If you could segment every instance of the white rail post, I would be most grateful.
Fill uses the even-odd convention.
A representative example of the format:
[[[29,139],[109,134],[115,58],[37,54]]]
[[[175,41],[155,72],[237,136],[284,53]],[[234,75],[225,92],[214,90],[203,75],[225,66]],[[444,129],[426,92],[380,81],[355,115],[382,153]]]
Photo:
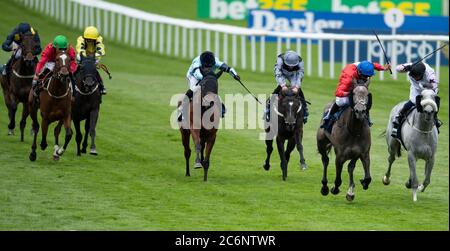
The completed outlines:
[[[78,23],[78,28],[81,29],[82,29],[83,25],[84,15],[84,6],[80,4],[78,4],[79,8]]]
[[[307,39],[307,75],[310,76],[311,74],[312,58],[311,53],[312,55],[311,41],[312,43],[311,39]]]
[[[54,0],[50,0],[49,2],[50,6],[50,16],[53,17],[55,16],[55,10],[54,6],[55,2]]]
[[[75,28],[77,27],[78,23],[78,14],[79,4],[75,2],[73,2],[73,14],[72,27]]]
[[[220,57],[220,34],[217,30],[215,33],[215,53],[216,57]]]
[[[199,27],[197,30],[197,40],[198,52],[199,56],[202,52],[202,39],[203,41],[202,36],[202,31]]]
[[[246,48],[246,39],[247,39],[246,35],[242,35],[241,38],[241,65],[242,69],[246,69],[246,61],[247,56],[246,53],[247,49]]]
[[[129,28],[130,24],[130,19],[129,21],[130,17],[127,15],[125,15],[125,22],[124,29],[125,33],[124,36],[124,40],[120,42],[125,42],[125,44],[128,44],[129,42],[130,36],[129,38],[130,30]],[[120,36],[119,39],[121,39]]]
[[[135,47],[136,45],[136,18],[133,18],[132,16],[131,21],[131,39],[130,43],[132,47]]]
[[[282,52],[282,37],[278,36],[277,39],[277,55],[280,55]]]
[[[144,43],[144,47],[147,51],[149,48],[149,43],[150,45],[149,40],[150,33],[149,29],[150,30],[149,26],[150,26],[148,21],[145,21],[145,26],[144,30],[145,28],[144,37],[145,41]]]
[[[85,8],[84,13],[85,14],[84,17],[84,26],[81,27],[79,28],[83,30],[85,25],[86,26],[90,25],[89,24],[89,18],[90,20],[89,15],[90,17],[89,12],[89,8],[91,8],[87,5],[85,5],[84,8]]]
[[[301,46],[301,38],[297,38],[296,41],[296,50],[299,55],[302,55]]]
[[[88,25],[94,25],[94,7],[90,6],[89,7],[89,16],[88,16],[89,18]]]
[[[103,26],[102,34],[106,37],[110,37],[109,35],[108,18],[108,14],[111,14],[112,16],[112,12],[110,12],[106,10],[104,10],[103,15],[103,23],[102,28]]]
[[[182,27],[182,44],[181,42],[182,50],[182,57],[185,58],[187,57],[187,29],[186,27]]]
[[[440,75],[440,67],[441,51],[438,51],[436,54],[435,71],[436,79],[439,83]],[[440,41],[436,41],[436,48],[439,48],[440,44]]]
[[[289,40],[292,40],[288,37],[286,37],[286,50],[291,50],[291,41]]]
[[[265,52],[266,54],[265,45],[265,36],[261,36],[260,41],[260,70],[261,72],[265,72]]]
[[[101,10],[100,8],[96,8],[96,27],[97,27],[99,31],[103,31],[101,23]]]
[[[67,9],[66,24],[73,27],[72,12],[72,2],[67,0]]]
[[[60,13],[60,0],[56,0],[58,1],[54,1],[55,14],[55,18],[56,20],[60,20],[60,18],[62,15],[62,13]]]
[[[323,77],[323,57],[322,53],[323,49],[323,43],[322,39],[319,39],[318,42],[318,48],[317,46],[318,52],[318,75],[319,77]]]
[[[232,63],[233,67],[236,67],[237,61],[237,38],[236,34],[233,34],[232,37]]]
[[[335,68],[334,70],[335,54],[335,41],[336,40],[332,39],[330,41],[330,78],[334,78],[334,74]]]
[[[142,25],[143,27],[142,23],[142,19],[139,19],[138,22],[137,37],[138,35],[137,40],[137,46],[138,48],[142,48],[142,36],[143,30]]]
[[[164,23],[160,23],[159,28],[160,26],[159,33],[159,53],[162,54],[163,54],[164,50],[164,25],[165,27]]]
[[[393,62],[391,62],[394,67],[397,65],[397,46],[396,39],[392,40],[392,56],[391,61]],[[391,72],[393,73],[392,75],[393,79],[397,80],[397,70],[396,72],[395,70]]]
[[[177,58],[179,55],[179,40],[180,42],[179,35],[179,31],[180,27],[177,25],[174,26],[175,31],[174,42],[174,53]]]
[[[211,32],[208,28],[208,30],[206,30],[206,47],[205,49],[209,51],[211,51]]]
[[[229,34],[225,33],[223,35],[223,61],[229,63],[228,60],[228,35]]]
[[[372,62],[372,58],[371,47],[371,42],[369,39],[367,42],[367,60],[370,62]]]
[[[251,69],[254,73],[256,70],[256,39],[255,35],[252,35],[251,38]]]
[[[355,49],[354,54],[354,60],[355,62],[359,62],[360,58],[359,60],[359,48],[360,42],[359,40],[355,40],[355,44],[354,49]]]
[[[342,67],[340,68],[344,68],[347,63],[347,40],[345,40],[347,39],[343,40],[342,44],[343,48],[342,53]]]
[[[157,34],[157,25],[155,21],[152,21],[152,46],[151,44],[152,51],[156,51]]]
[[[115,36],[115,30],[116,16],[115,12],[111,12],[110,15],[110,39],[113,40]]]
[[[171,55],[172,51],[171,53],[172,41],[172,25],[168,24],[167,31],[167,46],[166,51],[167,49],[167,55]]]
[[[117,17],[117,30],[116,41],[118,41],[123,42],[121,41],[122,37],[123,24],[122,26],[123,15],[122,14],[118,14]]]
[[[194,57],[194,30],[195,29],[191,28],[189,30],[189,57],[192,58]]]

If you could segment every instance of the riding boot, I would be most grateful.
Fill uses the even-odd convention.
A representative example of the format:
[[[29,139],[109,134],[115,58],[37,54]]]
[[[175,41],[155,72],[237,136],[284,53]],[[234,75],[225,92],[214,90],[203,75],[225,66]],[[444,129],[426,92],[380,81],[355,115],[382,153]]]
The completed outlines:
[[[106,95],[107,93],[107,92],[102,79],[98,71],[97,72],[97,78],[99,82],[99,87],[101,95]]]
[[[436,105],[437,103],[437,108],[438,108],[434,115],[435,124],[438,131],[439,134],[440,132],[439,128],[443,125],[443,122],[442,121],[438,119],[438,112],[440,108],[440,98],[441,97],[437,96],[435,98]]]
[[[373,124],[373,123],[371,119],[369,110],[367,110],[366,113],[369,126],[370,128]]]
[[[221,117],[224,118],[226,112],[226,108],[224,104],[225,103],[221,103],[222,108],[222,112]]]
[[[38,80],[33,80],[32,83],[32,87],[33,95],[36,99],[38,97],[40,92],[40,88],[38,86]]]
[[[300,100],[302,103],[303,109],[304,107],[304,112],[303,123],[306,124],[307,122],[307,121],[309,114],[307,105],[306,100],[302,91],[303,90],[299,88],[299,94]]]
[[[10,71],[12,60],[13,62],[14,55],[12,55],[7,62],[3,68],[2,74],[3,76],[7,76],[7,75]]]
[[[271,103],[270,102],[270,97],[269,97],[266,102],[266,108],[264,112],[264,119],[268,122],[270,122],[270,109],[271,111],[270,107]],[[274,94],[279,95],[280,91],[281,91],[282,87],[278,85],[274,90],[272,93],[272,95]]]
[[[339,110],[339,106],[334,102],[333,104],[326,115],[323,119],[323,125],[322,123],[321,128],[325,128],[329,123],[335,113]]]
[[[398,138],[398,130],[400,126],[400,125],[406,116],[406,114],[409,110],[411,108],[408,104],[410,101],[409,102],[405,104],[401,110],[400,110],[398,115],[394,118],[393,124],[393,128],[391,134],[392,137],[397,138]]]
[[[177,117],[178,122],[180,122],[182,121],[184,117],[182,112],[185,105],[187,105],[185,99],[186,101],[186,97],[184,97],[181,103],[181,104],[178,109],[178,119]],[[190,88],[185,94],[189,99],[190,100],[191,100],[193,96],[193,92]],[[222,112],[222,116],[224,116],[224,110],[225,112],[224,106],[222,103],[222,108],[223,108]]]

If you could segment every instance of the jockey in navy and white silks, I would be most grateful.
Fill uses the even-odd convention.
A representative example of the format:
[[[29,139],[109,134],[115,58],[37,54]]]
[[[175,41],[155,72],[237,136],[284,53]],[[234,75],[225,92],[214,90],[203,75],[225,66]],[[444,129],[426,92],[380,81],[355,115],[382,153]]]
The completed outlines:
[[[210,70],[214,71],[218,69],[228,73],[235,79],[239,80],[240,78],[235,69],[229,66],[225,63],[219,60],[219,58],[215,57],[213,53],[209,51],[205,51],[198,57],[194,58],[186,74],[187,82],[189,89],[185,95],[191,100],[194,94],[202,87],[198,83],[204,78],[202,72],[209,72]],[[178,117],[178,121],[182,121],[182,116],[181,111],[184,104],[183,102],[179,109],[180,113]],[[222,118],[224,115],[225,108],[222,103]]]
[[[397,138],[397,132],[401,121],[405,118],[406,114],[412,107],[416,105],[416,97],[421,94],[424,89],[430,89],[434,91],[438,95],[438,82],[435,77],[435,73],[433,69],[426,63],[421,62],[416,64],[410,63],[401,64],[396,67],[397,72],[402,73],[409,72],[408,77],[410,84],[410,93],[408,102],[401,109],[393,122],[394,128],[393,126],[392,136]],[[435,113],[435,118],[437,129],[442,125],[442,123],[437,117],[437,113]],[[436,96],[436,102],[439,111],[440,103],[440,98]]]
[[[303,93],[301,88],[302,82],[304,75],[304,63],[301,57],[296,52],[292,51],[287,51],[279,55],[278,55],[274,69],[275,79],[277,83],[277,87],[275,89],[272,94],[276,94],[279,95],[280,91],[287,89],[287,81],[289,81],[290,85],[293,89],[293,92],[299,94],[302,104],[305,110],[304,114],[304,118],[303,122],[306,123],[307,122],[308,112],[306,101]],[[266,121],[270,122],[270,105],[268,101],[267,105],[265,117],[266,117]]]

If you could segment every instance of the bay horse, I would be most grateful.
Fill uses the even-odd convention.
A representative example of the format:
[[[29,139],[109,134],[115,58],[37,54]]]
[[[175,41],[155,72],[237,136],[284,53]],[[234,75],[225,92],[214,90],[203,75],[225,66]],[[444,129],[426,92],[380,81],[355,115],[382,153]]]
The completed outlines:
[[[11,65],[11,73],[7,76],[2,78],[2,86],[5,99],[5,103],[8,109],[9,124],[8,125],[8,135],[13,135],[15,126],[15,116],[19,103],[23,104],[22,116],[20,122],[20,131],[21,135],[20,140],[24,142],[24,129],[26,125],[26,120],[29,115],[28,97],[31,87],[35,69],[37,65],[37,57],[33,53],[37,44],[34,39],[34,35],[30,32],[21,35],[22,39],[22,42],[20,46],[21,54],[20,58]]]
[[[190,144],[190,135],[192,135],[196,151],[195,168],[204,168],[204,181],[207,181],[209,165],[210,165],[210,156],[214,145],[219,124],[222,106],[218,94],[218,80],[224,71],[220,70],[217,74],[210,70],[207,72],[199,83],[201,87],[201,91],[194,93],[192,102],[189,102],[189,109],[184,109],[183,114],[189,114],[184,121],[180,122],[180,130],[182,138],[182,142],[184,147],[184,153],[186,165],[186,176],[190,176],[189,161],[191,153]],[[179,104],[181,106],[181,100]]]
[[[33,90],[31,90],[29,95],[30,113],[33,123],[34,137],[29,158],[31,161],[35,161],[37,156],[36,151],[36,143],[39,130],[39,125],[37,117],[37,110],[40,109],[42,120],[42,138],[40,146],[43,151],[47,148],[47,138],[48,126],[53,122],[58,121],[58,125],[54,128],[55,143],[53,156],[54,160],[59,160],[59,158],[67,148],[72,136],[71,121],[71,102],[72,94],[69,67],[69,56],[65,50],[57,50],[54,69],[42,80],[43,88],[39,95],[39,101],[33,97]],[[63,147],[59,147],[58,139],[62,123],[66,131],[65,140]]]
[[[408,155],[409,171],[410,175],[408,181],[404,184],[408,189],[412,188],[413,196],[413,202],[417,201],[417,190],[423,193],[430,182],[431,175],[435,160],[435,156],[438,140],[438,132],[434,120],[434,114],[438,112],[438,107],[436,101],[437,97],[436,93],[432,90],[425,89],[416,99],[416,104],[414,109],[407,116],[405,121],[401,127],[401,139],[407,151]],[[390,184],[391,167],[396,157],[400,157],[401,153],[401,142],[397,139],[393,138],[391,134],[393,127],[393,121],[403,106],[407,102],[401,102],[394,107],[391,111],[386,131],[386,139],[389,155],[388,160],[389,164],[388,169],[383,179],[385,186]],[[422,184],[419,185],[416,173],[416,163],[419,158],[425,160],[425,178]]]
[[[101,96],[99,88],[99,81],[97,78],[97,73],[95,60],[95,56],[89,56],[87,57],[81,56],[81,61],[78,66],[78,70],[76,76],[76,82],[74,94],[75,101],[72,104],[72,119],[75,127],[77,148],[77,156],[81,156],[81,153],[86,153],[88,133],[91,138],[90,155],[98,155],[95,144],[96,130],[101,101]],[[83,136],[80,129],[80,122],[86,119],[85,126],[85,133],[82,148],[80,150],[80,146]]]
[[[366,84],[359,84],[355,86],[350,97],[352,104],[344,110],[339,118],[334,124],[330,133],[323,128],[319,128],[317,132],[317,144],[318,150],[321,155],[323,166],[323,173],[321,194],[325,196],[329,194],[329,189],[327,185],[327,169],[329,161],[328,155],[333,147],[336,157],[335,161],[336,173],[335,183],[331,190],[332,194],[336,195],[340,192],[339,187],[342,184],[341,175],[344,163],[349,160],[348,168],[349,176],[349,187],[346,196],[347,201],[353,201],[355,196],[355,186],[353,177],[353,173],[357,160],[360,159],[364,169],[364,179],[360,180],[364,190],[367,190],[371,182],[370,169],[370,156],[371,138],[370,129],[367,117],[367,112],[371,109],[369,100],[368,83]],[[333,103],[331,102],[324,108],[324,113],[330,108]],[[324,122],[322,118],[321,124]]]
[[[303,117],[304,110],[298,94],[293,93],[292,89],[288,89],[286,92],[282,92],[281,96],[278,100],[278,108],[274,105],[270,108],[274,111],[270,113],[278,116],[271,116],[271,121],[272,126],[266,129],[266,133],[270,131],[270,128],[274,128],[273,124],[277,122],[274,127],[277,127],[277,134],[276,139],[277,147],[280,159],[280,165],[282,172],[282,177],[285,182],[287,175],[287,168],[291,153],[296,146],[300,156],[300,165],[304,171],[307,167],[303,152],[302,138],[303,138]],[[265,139],[266,147],[266,152],[267,154],[265,162],[263,166],[267,172],[270,168],[270,157],[273,150],[273,139]],[[287,147],[284,146],[287,139]],[[277,117],[277,120],[272,119]]]

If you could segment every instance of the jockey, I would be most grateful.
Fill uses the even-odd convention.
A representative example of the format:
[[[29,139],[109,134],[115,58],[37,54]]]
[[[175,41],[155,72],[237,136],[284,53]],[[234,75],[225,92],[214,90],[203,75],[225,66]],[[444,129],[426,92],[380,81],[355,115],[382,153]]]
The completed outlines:
[[[363,62],[358,62],[346,65],[341,73],[339,80],[339,83],[335,92],[336,99],[332,106],[324,118],[324,122],[321,128],[327,125],[334,113],[338,111],[340,107],[350,105],[350,101],[349,96],[352,92],[355,84],[358,83],[363,83],[368,84],[370,80],[370,77],[374,76],[375,74],[374,70],[381,71],[385,71],[390,69],[390,65],[381,66],[380,64],[367,61],[361,61]],[[370,125],[372,125],[368,111],[367,112],[367,117]],[[368,101],[371,103],[371,100]]]
[[[39,92],[37,85],[39,78],[44,75],[48,72],[52,71],[55,66],[56,49],[67,50],[70,62],[69,72],[71,73],[69,75],[70,77],[73,91],[75,83],[73,76],[74,73],[77,69],[77,65],[75,59],[75,51],[72,46],[69,45],[66,37],[62,35],[59,35],[55,37],[53,42],[48,44],[45,48],[41,55],[41,59],[37,65],[35,72],[35,76],[33,77],[32,86],[34,96],[38,96]]]
[[[304,114],[303,123],[307,123],[308,114],[309,115],[305,98],[301,88],[301,86],[304,74],[304,64],[302,58],[296,52],[292,51],[288,51],[277,56],[277,60],[274,68],[275,78],[278,86],[275,89],[272,94],[276,94],[279,95],[280,91],[284,91],[287,90],[286,84],[286,80],[288,80],[295,94],[299,94],[305,112]],[[268,100],[267,105],[265,112],[265,117],[267,122],[271,121],[270,120],[270,103]]]
[[[401,122],[406,117],[406,113],[416,104],[416,97],[421,94],[424,89],[432,89],[438,95],[438,82],[435,77],[435,72],[429,65],[425,63],[420,62],[416,64],[408,63],[402,64],[397,66],[396,69],[399,73],[409,72],[408,77],[410,84],[410,94],[408,102],[401,109],[393,122],[393,129],[391,135],[392,137],[397,138],[397,132]],[[443,124],[437,117],[437,111],[435,114],[435,118],[436,127],[438,128]],[[436,103],[439,111],[440,103],[440,98],[436,95]]]
[[[105,56],[105,47],[103,43],[103,39],[100,35],[96,27],[92,26],[87,26],[84,31],[83,36],[79,36],[77,40],[76,50],[77,54],[77,62],[80,63],[81,58],[80,54],[85,57],[88,56],[95,56],[96,60],[96,64],[99,62],[102,56]],[[106,94],[106,89],[104,86],[103,81],[98,71],[97,72],[97,77],[99,84],[101,94]]]
[[[27,23],[20,23],[7,37],[5,41],[4,41],[2,45],[2,49],[6,52],[13,51],[12,55],[6,64],[1,74],[5,76],[9,73],[13,59],[19,59],[21,56],[21,50],[20,46],[22,41],[22,35],[28,32],[34,35],[33,39],[35,40],[36,46],[33,52],[33,55],[39,55],[42,50],[38,33]]]
[[[239,76],[234,68],[230,67],[225,63],[219,60],[213,53],[209,51],[205,51],[199,56],[193,59],[192,63],[189,68],[186,75],[187,81],[189,88],[185,95],[191,100],[195,92],[197,92],[202,87],[197,84],[203,79],[203,72],[211,70],[214,71],[218,69],[222,70],[230,74],[235,80],[240,80],[240,76]],[[182,121],[183,118],[181,113],[184,103],[179,107],[179,112],[178,121]],[[224,118],[225,108],[222,102],[222,116]]]

